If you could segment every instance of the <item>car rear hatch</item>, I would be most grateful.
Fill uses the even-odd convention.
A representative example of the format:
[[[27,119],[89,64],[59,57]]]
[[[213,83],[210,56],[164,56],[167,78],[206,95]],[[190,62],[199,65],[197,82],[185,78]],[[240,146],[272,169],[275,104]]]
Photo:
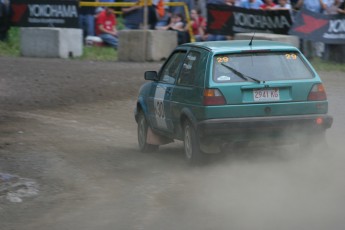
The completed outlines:
[[[302,55],[296,51],[286,51],[280,52],[264,51],[266,52],[218,55],[214,56],[213,75],[208,88],[217,90],[219,95],[223,97],[224,104],[210,104],[205,111],[207,119],[216,118],[257,117],[270,116],[304,115],[311,114],[327,114],[328,106],[323,86],[319,77],[307,61],[303,59]]]

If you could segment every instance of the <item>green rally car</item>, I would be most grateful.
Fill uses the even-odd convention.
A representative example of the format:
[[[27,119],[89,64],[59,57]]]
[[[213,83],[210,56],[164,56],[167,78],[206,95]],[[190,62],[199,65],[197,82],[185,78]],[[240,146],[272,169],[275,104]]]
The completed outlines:
[[[319,141],[325,141],[325,130],[331,127],[333,119],[328,113],[328,103],[324,87],[320,78],[311,65],[297,48],[287,44],[269,41],[249,40],[226,41],[191,43],[180,45],[174,50],[158,72],[154,71],[145,71],[145,79],[149,81],[140,88],[135,111],[135,118],[138,125],[138,137],[139,149],[144,152],[156,151],[160,145],[168,143],[175,139],[184,141],[184,149],[187,161],[194,164],[203,161],[210,146],[216,147],[220,150],[232,143],[245,143],[255,140],[265,140],[269,139],[299,142],[307,140],[308,145],[312,145],[314,140]]]

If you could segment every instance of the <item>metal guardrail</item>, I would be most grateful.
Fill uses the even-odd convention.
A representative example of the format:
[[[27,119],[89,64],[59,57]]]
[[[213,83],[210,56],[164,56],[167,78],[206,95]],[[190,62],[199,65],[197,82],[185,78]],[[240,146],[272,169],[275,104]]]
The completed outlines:
[[[86,2],[80,1],[79,4],[80,7],[90,6],[93,7],[103,7],[107,6],[108,7],[124,7],[139,6],[143,6],[143,7],[152,5],[152,0],[140,0],[137,2],[115,2],[111,3],[107,2]],[[183,6],[186,18],[186,22],[188,26],[188,32],[190,37],[190,41],[195,43],[195,40],[192,29],[189,11],[187,4],[183,2],[168,2],[163,5],[175,7],[179,6]],[[120,14],[123,12],[117,12],[115,11],[116,14]],[[144,26],[145,30],[148,26]],[[148,20],[144,19],[144,22]]]

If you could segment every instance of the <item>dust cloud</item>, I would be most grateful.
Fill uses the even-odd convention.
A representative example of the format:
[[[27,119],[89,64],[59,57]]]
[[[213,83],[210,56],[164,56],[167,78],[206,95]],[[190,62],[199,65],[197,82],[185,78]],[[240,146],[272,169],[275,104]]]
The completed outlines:
[[[257,146],[250,146],[237,152],[230,153],[226,158],[202,167],[191,169],[178,173],[178,175],[186,185],[182,188],[175,188],[175,192],[165,195],[161,205],[165,207],[160,210],[158,214],[160,221],[149,225],[150,229],[220,229],[243,230],[289,230],[293,229],[304,230],[321,230],[330,229],[339,230],[344,228],[345,224],[344,214],[345,210],[345,185],[344,181],[345,169],[343,165],[345,158],[340,143],[337,147],[336,142],[330,141],[329,151],[302,152],[298,146],[267,147]]]

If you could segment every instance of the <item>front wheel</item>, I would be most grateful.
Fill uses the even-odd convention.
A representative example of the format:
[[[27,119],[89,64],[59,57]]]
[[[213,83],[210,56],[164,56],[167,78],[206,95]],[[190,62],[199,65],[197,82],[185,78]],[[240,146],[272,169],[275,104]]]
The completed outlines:
[[[202,163],[205,161],[205,154],[201,151],[200,146],[199,139],[194,128],[190,122],[185,122],[184,127],[184,150],[187,161],[189,163],[194,165]]]
[[[153,152],[158,150],[159,146],[157,145],[148,144],[147,141],[147,137],[148,127],[147,122],[145,116],[143,112],[140,112],[138,116],[138,123],[137,132],[138,138],[139,150],[142,152]]]

